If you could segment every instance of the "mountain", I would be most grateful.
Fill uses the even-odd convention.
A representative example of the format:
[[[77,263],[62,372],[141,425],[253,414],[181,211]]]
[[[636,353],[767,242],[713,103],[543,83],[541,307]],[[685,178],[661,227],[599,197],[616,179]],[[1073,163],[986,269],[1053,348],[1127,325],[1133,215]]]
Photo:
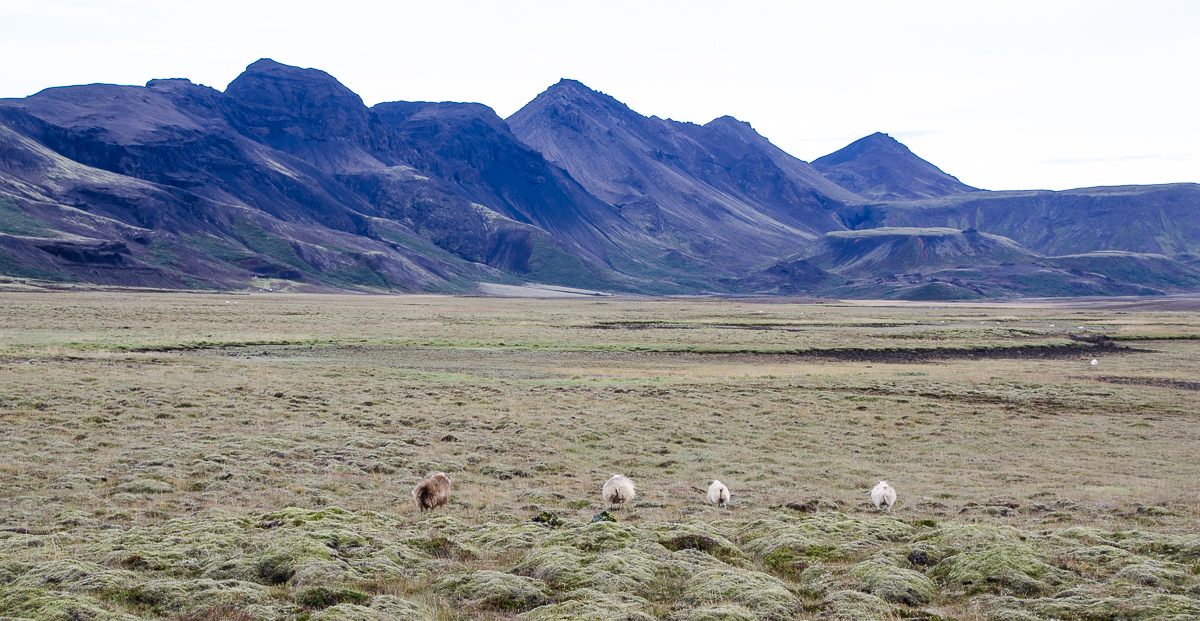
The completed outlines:
[[[481,283],[549,285],[648,294],[810,295],[938,300],[1020,296],[1149,295],[1200,290],[1200,184],[1087,188],[1065,191],[981,191],[962,184],[884,134],[871,135],[809,165],[781,151],[748,124],[726,116],[701,125],[639,115],[615,99],[570,80],[560,80],[507,120],[478,103],[387,102],[371,106],[329,74],[263,59],[249,65],[223,92],[181,79],[153,80],[141,87],[98,84],[51,88],[26,98],[0,100],[0,277],[160,288],[475,292]]]
[[[462,272],[444,254],[431,257],[363,235],[366,205],[339,183],[303,162],[274,151],[236,132],[223,116],[220,93],[182,80],[154,81],[146,87],[95,85],[49,89],[26,99],[0,101],[0,202],[9,216],[0,222],[9,274],[31,276],[40,270],[53,272],[60,279],[138,286],[206,287],[252,286],[255,275],[287,278],[317,286],[376,286],[420,289]],[[11,225],[14,216],[36,220],[36,231]],[[396,226],[398,235],[413,234]]]
[[[886,298],[916,300],[950,300],[1005,297],[1025,297],[1161,295],[1165,293],[1193,290],[1200,286],[1200,270],[1165,256],[1115,252],[1101,252],[1050,258],[1031,251],[1011,239],[978,231],[949,228],[882,228],[833,232],[823,235],[792,260],[829,274],[822,281],[824,294],[846,298]]]
[[[1011,238],[1029,249],[1046,255],[1077,254],[1105,250],[1164,255],[1188,261],[1200,254],[1200,184],[1181,183],[1163,185],[1084,188],[1057,192],[1039,191],[972,192],[930,199],[869,203],[842,211],[843,221],[852,229],[882,227],[949,227],[977,230]]]
[[[1039,257],[1010,239],[994,235],[948,228],[878,228],[856,231],[840,231],[827,233],[807,247],[800,256],[820,268],[853,278],[872,275],[934,270],[961,265],[990,264],[1005,262],[1027,262]]]
[[[845,189],[872,200],[900,200],[937,197],[978,191],[911,152],[908,148],[885,133],[876,133],[860,139],[837,151],[813,161],[812,165],[827,178]]]
[[[6,239],[3,262],[10,274],[31,276],[46,261],[60,277],[110,284],[229,287],[255,286],[254,276],[276,277],[317,287],[437,290],[507,277],[484,264],[518,277],[532,275],[560,284],[604,284],[594,273],[604,271],[568,252],[554,236],[532,224],[516,221],[461,196],[453,186],[423,173],[425,158],[354,94],[326,73],[262,60],[249,66],[223,93],[182,80],[153,80],[145,87],[94,85],[51,89],[25,99],[0,101],[0,198],[8,212],[37,220],[55,243]],[[65,261],[83,254],[61,250],[68,243],[84,248],[120,247],[121,251],[85,261]],[[0,232],[17,232],[0,221]]]
[[[659,262],[664,258],[693,265],[699,271],[734,275],[774,257],[786,256],[823,232],[844,228],[837,215],[839,209],[864,200],[822,177],[814,168],[776,148],[747,124],[726,116],[702,126],[640,115],[613,98],[571,80],[561,80],[507,119],[514,135],[568,173],[590,193],[617,208],[620,214],[646,234],[646,240],[632,240],[625,248],[640,261]]]
[[[591,195],[564,171],[546,161],[541,154],[520,142],[501,118],[488,106],[470,103],[390,102],[375,105],[372,110],[395,130],[406,146],[423,155],[423,169],[448,183],[460,194],[513,220],[539,227],[570,246],[576,253],[602,264],[608,264],[607,254],[612,245],[608,235],[625,236],[636,234],[613,207]]]

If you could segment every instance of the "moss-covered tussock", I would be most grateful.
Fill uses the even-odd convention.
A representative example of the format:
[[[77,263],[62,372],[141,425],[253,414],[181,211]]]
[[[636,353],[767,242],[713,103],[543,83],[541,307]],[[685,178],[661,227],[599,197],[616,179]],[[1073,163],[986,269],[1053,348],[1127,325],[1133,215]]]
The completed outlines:
[[[887,516],[860,517],[834,512],[797,516],[783,509],[768,519],[668,522],[587,522],[565,519],[555,528],[514,518],[474,525],[443,512],[413,522],[374,512],[354,512],[332,507],[321,510],[286,509],[262,515],[164,522],[161,526],[85,533],[32,534],[0,531],[0,616],[36,619],[122,619],[137,616],[220,616],[240,610],[254,619],[308,618],[329,620],[428,619],[439,617],[436,607],[472,614],[517,614],[525,621],[565,619],[705,620],[790,619],[803,611],[831,619],[889,619],[908,616],[934,618],[933,607],[974,606],[996,619],[1106,618],[1097,611],[1119,604],[1130,619],[1196,614],[1200,587],[1192,537],[1136,531],[1111,532],[1079,527],[1033,532],[1006,526],[950,522],[917,527]],[[418,602],[395,595],[406,592],[423,593]],[[76,550],[69,559],[58,554],[63,549]]]

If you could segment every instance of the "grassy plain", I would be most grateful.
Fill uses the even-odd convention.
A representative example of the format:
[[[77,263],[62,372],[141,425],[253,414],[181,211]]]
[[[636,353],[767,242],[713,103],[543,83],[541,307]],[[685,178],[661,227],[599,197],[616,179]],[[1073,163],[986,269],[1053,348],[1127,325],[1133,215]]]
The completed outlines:
[[[510,299],[422,296],[243,295],[83,293],[0,293],[0,617],[47,619],[167,618],[340,619],[588,618],[599,619],[1089,619],[1200,618],[1200,415],[1200,305],[1194,300],[909,305],[696,299]],[[455,480],[452,504],[432,514],[416,515],[408,492],[421,475],[444,470]],[[610,522],[590,523],[603,508],[599,486],[614,471],[635,479],[640,497]],[[889,479],[901,498],[892,514],[877,514],[866,493],[879,479]],[[734,492],[729,512],[708,507],[701,491],[716,477]],[[556,529],[528,521],[545,511],[563,521]]]

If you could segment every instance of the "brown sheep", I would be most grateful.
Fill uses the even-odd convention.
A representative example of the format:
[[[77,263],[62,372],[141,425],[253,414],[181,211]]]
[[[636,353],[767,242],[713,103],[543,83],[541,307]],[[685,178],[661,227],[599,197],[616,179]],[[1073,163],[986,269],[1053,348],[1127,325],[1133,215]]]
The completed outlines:
[[[418,510],[422,511],[435,509],[446,504],[450,500],[451,479],[445,474],[437,471],[419,483],[412,491],[412,495]]]

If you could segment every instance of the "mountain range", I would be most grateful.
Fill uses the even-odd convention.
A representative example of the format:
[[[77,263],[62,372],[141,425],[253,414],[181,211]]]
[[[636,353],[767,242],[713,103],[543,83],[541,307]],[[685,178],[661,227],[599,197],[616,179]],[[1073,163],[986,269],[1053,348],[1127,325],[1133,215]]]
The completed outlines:
[[[182,289],[475,292],[481,283],[547,285],[639,294],[796,295],[930,299],[1030,296],[1149,295],[1200,290],[1200,185],[1189,183],[1050,191],[985,191],[966,185],[880,132],[808,164],[782,151],[745,122],[726,116],[701,125],[641,115],[612,97],[565,78],[506,119],[478,103],[389,102],[371,106],[327,73],[262,59],[252,64],[222,92],[181,79],[152,80],[143,87],[98,84],[52,88],[23,99],[0,99],[0,274],[10,280]]]

